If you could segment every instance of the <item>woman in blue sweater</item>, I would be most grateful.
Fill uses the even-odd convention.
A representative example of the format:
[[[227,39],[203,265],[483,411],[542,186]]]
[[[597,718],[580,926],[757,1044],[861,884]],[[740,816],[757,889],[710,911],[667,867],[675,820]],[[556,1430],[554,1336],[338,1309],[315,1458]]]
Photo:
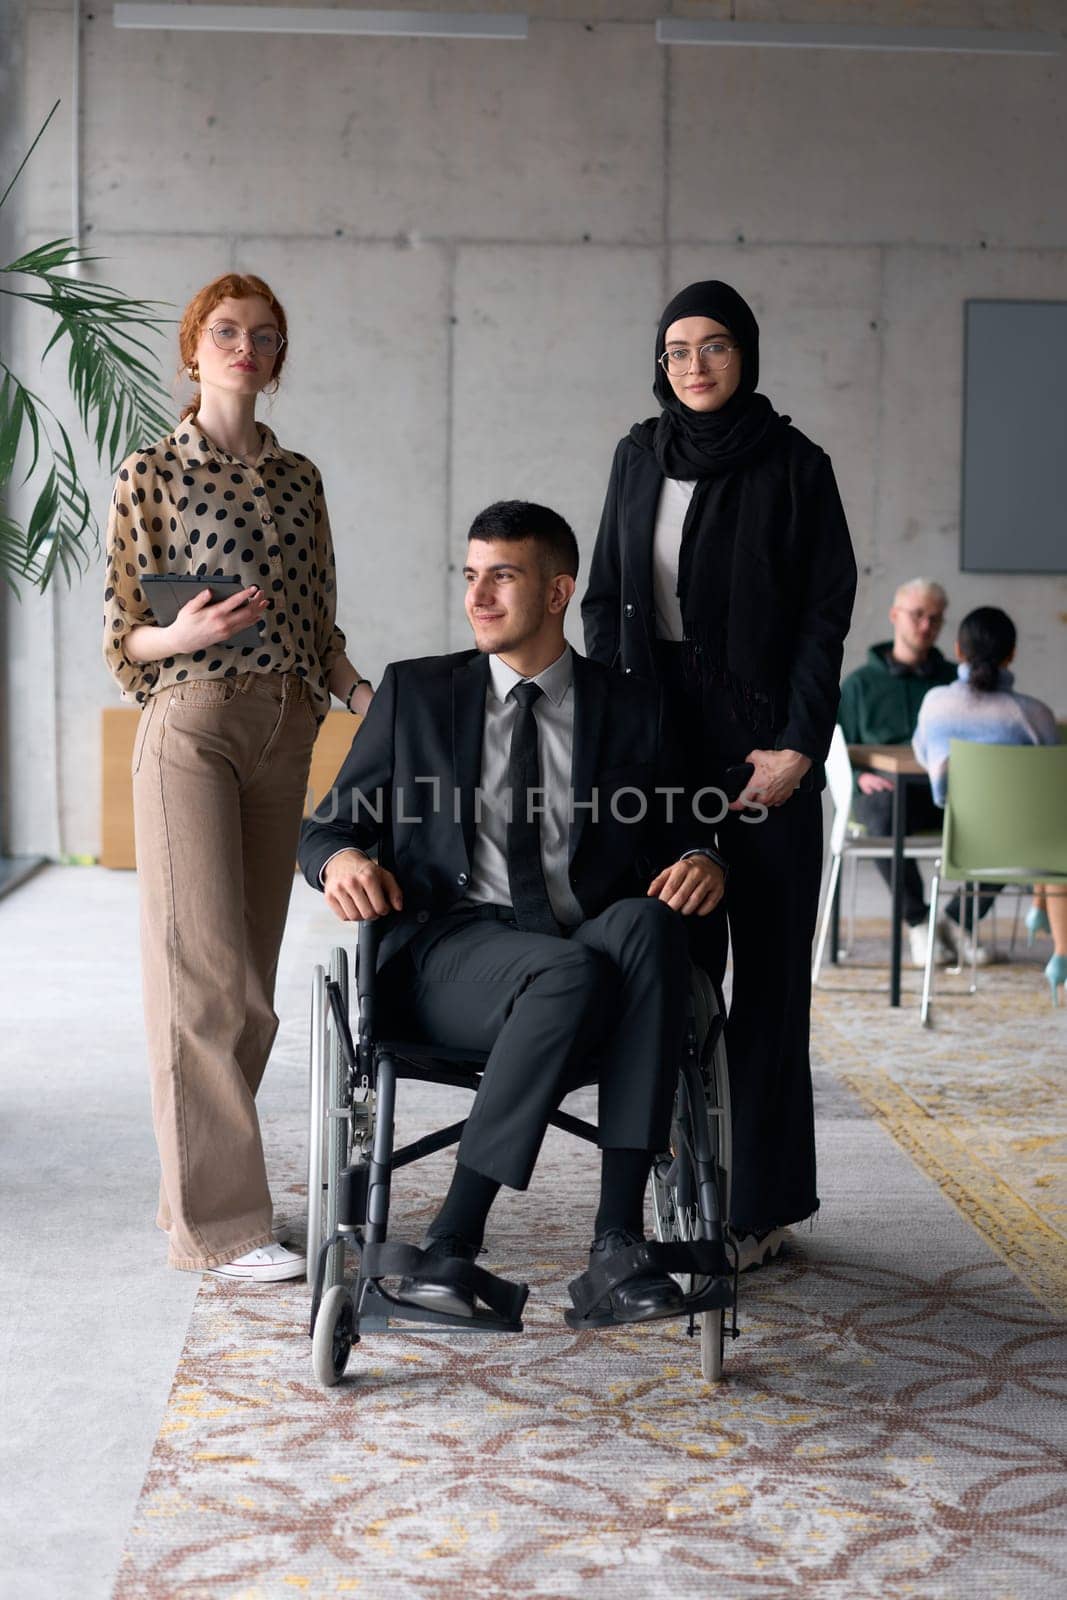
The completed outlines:
[[[921,705],[913,743],[916,757],[929,772],[934,801],[944,807],[947,792],[949,743],[952,738],[979,743],[1018,745],[1054,745],[1059,742],[1055,717],[1045,702],[1013,690],[1014,676],[1008,669],[1015,652],[1016,628],[1005,612],[995,607],[979,607],[961,621],[956,644],[957,682],[929,690]],[[1053,885],[1046,895],[1039,890],[1038,904],[1027,920],[1028,929],[1051,928],[1056,950],[1045,971],[1056,1000],[1058,987],[1067,981],[1067,894]],[[995,900],[996,886],[982,886],[977,916],[983,917]],[[959,897],[947,907],[947,919],[959,925]],[[971,952],[966,935],[961,935],[961,950],[969,959]]]

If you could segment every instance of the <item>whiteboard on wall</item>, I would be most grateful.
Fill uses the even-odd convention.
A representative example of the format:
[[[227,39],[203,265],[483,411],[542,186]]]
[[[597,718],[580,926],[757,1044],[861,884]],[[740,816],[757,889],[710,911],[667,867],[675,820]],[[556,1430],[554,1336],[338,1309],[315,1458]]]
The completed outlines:
[[[963,470],[961,517],[961,570],[973,572],[1030,573],[1067,573],[1067,302],[972,300],[965,303]]]

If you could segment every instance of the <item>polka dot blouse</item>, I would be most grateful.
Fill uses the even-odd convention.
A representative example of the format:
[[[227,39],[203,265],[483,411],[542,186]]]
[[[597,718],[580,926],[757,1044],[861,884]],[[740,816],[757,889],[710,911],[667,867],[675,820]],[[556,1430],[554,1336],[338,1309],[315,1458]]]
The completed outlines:
[[[320,718],[329,709],[328,673],[345,649],[345,637],[335,623],[335,566],[330,528],[319,471],[305,456],[281,448],[272,432],[261,424],[262,450],[251,467],[214,445],[189,418],[158,443],[131,455],[120,468],[110,510],[106,539],[105,660],[124,693],[143,705],[155,691],[192,679],[233,677],[248,672],[292,672],[307,680]],[[131,661],[124,646],[131,628],[154,621],[140,579],[155,572],[212,577],[239,575],[246,584],[257,584],[272,604],[262,623],[259,643],[249,646],[220,645],[147,663]]]

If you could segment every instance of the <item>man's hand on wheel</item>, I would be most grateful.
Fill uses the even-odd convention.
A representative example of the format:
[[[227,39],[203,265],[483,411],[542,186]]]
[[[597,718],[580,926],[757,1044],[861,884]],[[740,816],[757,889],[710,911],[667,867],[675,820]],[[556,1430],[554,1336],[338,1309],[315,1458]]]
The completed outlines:
[[[325,899],[338,918],[344,921],[367,921],[376,919],[403,908],[403,893],[393,873],[381,867],[357,850],[346,850],[339,853],[328,862],[323,875]]]
[[[649,897],[658,898],[682,914],[707,916],[723,898],[725,882],[724,870],[707,855],[695,854],[686,857],[660,872],[653,880],[647,892]]]

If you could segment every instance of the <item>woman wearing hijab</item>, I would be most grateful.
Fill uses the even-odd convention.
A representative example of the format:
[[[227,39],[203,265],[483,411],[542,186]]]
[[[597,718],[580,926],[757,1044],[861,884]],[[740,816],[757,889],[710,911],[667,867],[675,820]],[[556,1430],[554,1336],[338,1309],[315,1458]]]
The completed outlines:
[[[635,425],[617,447],[582,611],[589,656],[660,682],[669,693],[686,736],[690,793],[712,785],[735,798],[718,825],[718,843],[730,866],[725,914],[709,918],[693,954],[720,983],[727,963],[727,916],[733,955],[733,990],[727,1030],[734,1118],[731,1222],[743,1269],[775,1256],[787,1225],[811,1216],[818,1208],[809,1048],[810,960],[822,866],[821,772],[837,711],[842,650],[855,594],[856,570],[849,533],[829,458],[757,393],[760,330],[748,305],[730,285],[711,281],[691,285],[669,302],[657,332],[653,388],[662,409],[659,416]]]

